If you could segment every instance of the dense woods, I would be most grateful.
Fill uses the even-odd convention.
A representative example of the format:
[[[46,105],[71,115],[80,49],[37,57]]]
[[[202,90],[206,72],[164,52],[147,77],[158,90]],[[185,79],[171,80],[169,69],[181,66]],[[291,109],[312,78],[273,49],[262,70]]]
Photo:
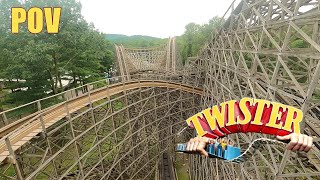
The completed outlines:
[[[190,23],[185,26],[185,32],[181,36],[177,37],[177,41],[178,49],[181,58],[184,64],[187,61],[188,57],[192,57],[197,56],[200,49],[206,42],[211,37],[212,33],[216,33],[223,24],[223,19],[218,17],[214,17],[207,22],[209,23],[202,24]],[[139,47],[152,47],[162,45],[167,43],[168,39],[162,39],[154,37],[137,35],[138,36],[128,36],[116,34],[109,34],[105,37],[111,42],[117,44],[121,44],[125,46],[130,48]]]
[[[129,36],[113,34],[104,34],[96,30],[93,24],[86,22],[81,14],[81,4],[75,0],[66,1],[60,0],[30,0],[23,3],[17,0],[0,0],[0,74],[0,110],[6,109],[44,97],[87,83],[103,78],[105,78],[105,74],[112,66],[115,59],[114,44],[121,44],[129,48],[140,47],[154,47],[167,43],[167,39],[139,35],[135,36]],[[27,27],[27,22],[21,25],[19,34],[11,34],[11,7],[23,7],[27,10],[31,7],[62,7],[63,11],[61,15],[60,30],[58,34],[50,34],[46,33],[46,26],[42,33],[35,35],[28,32]],[[184,34],[177,38],[178,48],[183,63],[186,63],[188,57],[196,56],[200,49],[210,37],[223,23],[222,19],[218,17],[214,17],[207,23],[202,25],[193,23],[186,25]]]
[[[179,37],[178,36],[178,41],[177,41],[181,56],[184,65],[188,58],[188,57],[192,57],[197,56],[198,53],[201,48],[210,38],[212,34],[217,32],[219,28],[223,25],[223,19],[218,17],[213,17],[213,18],[208,21],[210,22],[201,25],[199,24],[193,23],[189,23],[189,24],[185,26],[185,31],[183,35]]]
[[[111,42],[119,45],[121,44],[125,46],[126,47],[132,48],[143,47],[154,47],[166,44],[167,43],[167,39],[163,39],[154,37],[148,36],[139,35],[129,36],[118,34],[107,34],[106,36],[107,40]]]
[[[62,0],[29,0],[22,4],[16,0],[0,0],[0,63],[0,78],[3,85],[10,90],[7,91],[0,89],[2,98],[0,109],[11,105],[15,105],[32,101],[50,94],[55,94],[69,88],[96,80],[102,78],[113,62],[114,56],[112,51],[113,47],[105,38],[105,35],[97,31],[93,25],[85,21],[81,14],[81,4],[74,0],[70,0],[66,1]],[[58,34],[48,34],[45,27],[43,32],[35,35],[28,32],[26,23],[21,26],[19,34],[11,34],[11,21],[10,17],[11,11],[11,7],[24,7],[26,10],[33,6],[40,7],[62,7],[63,11],[61,15],[60,30]],[[63,85],[63,81],[68,84]]]

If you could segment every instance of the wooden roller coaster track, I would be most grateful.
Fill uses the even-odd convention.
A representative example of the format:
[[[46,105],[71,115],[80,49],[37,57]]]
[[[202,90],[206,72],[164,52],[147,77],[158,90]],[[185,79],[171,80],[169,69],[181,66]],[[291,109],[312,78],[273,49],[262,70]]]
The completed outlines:
[[[305,114],[302,126],[303,132],[319,140],[320,134],[320,60],[320,18],[320,0],[234,0],[224,17],[225,23],[218,32],[214,32],[197,57],[191,58],[183,68],[178,56],[175,38],[170,38],[166,45],[148,49],[142,48],[134,49],[116,45],[117,67],[120,77],[99,85],[99,83],[86,85],[77,90],[73,90],[53,97],[58,102],[52,105],[44,99],[1,113],[1,126],[0,155],[1,165],[0,177],[8,179],[146,179],[175,178],[171,169],[171,161],[162,155],[167,153],[173,159],[172,168],[179,162],[173,152],[174,144],[184,142],[196,134],[189,130],[177,136],[186,125],[184,120],[200,110],[229,100],[249,97],[281,102],[301,109]],[[188,157],[189,178],[198,180],[217,179],[286,179],[299,178],[311,180],[320,178],[320,154],[318,141],[308,154],[287,151],[285,145],[263,144],[244,163],[236,164],[194,156]],[[239,133],[228,137],[234,140],[236,146],[246,149],[251,142],[260,138],[274,138],[258,134],[247,134]],[[29,113],[17,116],[15,111],[22,108],[31,109]]]
[[[56,123],[58,121],[72,113],[84,107],[102,99],[109,98],[114,95],[118,94],[125,91],[147,87],[153,87],[164,88],[177,89],[188,92],[193,93],[200,95],[203,95],[203,91],[200,89],[181,84],[170,82],[155,80],[151,81],[145,80],[141,80],[139,81],[134,81],[115,84],[92,91],[90,91],[87,93],[74,99],[72,99],[41,112],[37,113],[32,117],[26,118],[22,122],[9,124],[3,128],[7,133],[10,132],[9,135],[4,136],[4,139],[10,140],[12,150],[15,151],[28,142],[45,129]],[[7,146],[5,142],[0,142],[0,162],[6,159],[10,154]]]

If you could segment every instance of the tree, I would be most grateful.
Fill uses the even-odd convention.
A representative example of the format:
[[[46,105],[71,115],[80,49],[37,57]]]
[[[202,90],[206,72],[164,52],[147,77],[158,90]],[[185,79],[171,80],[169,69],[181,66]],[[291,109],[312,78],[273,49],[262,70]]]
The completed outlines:
[[[48,95],[48,94],[61,92],[64,88],[62,83],[62,79],[67,79],[72,76],[74,86],[96,80],[103,77],[103,72],[107,70],[111,65],[114,59],[114,55],[110,50],[110,43],[105,39],[105,35],[97,31],[94,26],[86,22],[81,14],[81,4],[75,0],[63,1],[65,0],[29,0],[22,4],[15,0],[0,0],[0,20],[1,24],[0,35],[0,78],[4,79],[9,81],[8,87],[12,88],[12,101],[16,102],[20,101],[23,103],[37,99]],[[11,7],[20,7],[27,9],[31,7],[62,7],[62,11],[60,23],[60,30],[58,34],[48,34],[44,26],[44,32],[35,35],[29,33],[26,27],[26,23],[22,24],[20,33],[14,35],[10,33],[10,11]],[[12,80],[23,80],[18,82]]]
[[[188,57],[192,57],[197,55],[197,54],[201,48],[210,37],[212,33],[214,33],[221,27],[223,23],[222,19],[218,17],[213,17],[215,18],[210,19],[208,24],[205,24],[201,25],[193,23],[188,23],[190,24],[186,25],[184,34],[180,37],[178,39],[178,45],[180,46],[182,59],[183,59],[183,61],[184,65]]]

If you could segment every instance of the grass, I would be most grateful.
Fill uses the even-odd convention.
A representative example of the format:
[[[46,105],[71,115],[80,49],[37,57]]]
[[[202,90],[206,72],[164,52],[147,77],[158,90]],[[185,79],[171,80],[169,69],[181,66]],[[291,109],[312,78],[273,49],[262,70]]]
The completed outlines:
[[[59,174],[64,173],[64,170],[69,168],[75,161],[75,157],[77,153],[74,145],[71,145],[62,153],[54,160],[58,168]],[[78,140],[79,145],[80,143],[81,155],[82,155],[90,149],[94,145],[95,141],[94,142],[95,137],[96,137],[93,130]],[[100,159],[98,148],[96,145],[95,149],[86,155],[84,159],[87,159],[85,163],[83,159],[82,161],[84,168],[91,167]],[[54,170],[52,161],[48,166],[42,169],[35,177],[35,179],[46,179],[50,178],[45,174],[51,175]],[[103,157],[107,153],[111,151],[113,145],[112,140],[113,136],[109,136],[111,137],[107,139],[102,143],[100,145]],[[0,180],[8,179],[1,174],[2,173],[9,177],[15,177],[16,173],[14,168],[12,165],[6,170],[5,166],[0,168]],[[32,166],[33,164],[36,169],[38,167],[40,162],[38,158],[33,158],[26,160],[29,161]],[[113,159],[115,155],[119,153],[119,149],[116,149],[106,157],[105,161],[109,161]],[[72,173],[77,171],[78,167],[77,165],[69,172]],[[27,170],[27,174],[30,174],[30,169]],[[105,126],[109,126],[106,123]],[[42,155],[41,153],[37,155]]]
[[[6,95],[10,93],[10,90],[8,89],[4,89],[0,91],[0,98],[1,98]]]
[[[0,180],[7,180],[7,178],[3,177],[2,174],[3,174],[10,177],[14,177],[16,175],[14,167],[11,165],[6,171],[6,167],[1,167],[0,170],[1,174],[0,172]]]
[[[121,110],[124,106],[124,104],[120,101],[118,101],[114,103],[114,110],[117,111]]]
[[[4,103],[6,99],[6,97],[9,93],[10,95],[10,90],[8,89],[2,89],[0,92],[0,111],[2,108],[3,112],[4,110],[8,110],[8,109],[12,108],[12,107],[5,103]]]
[[[176,160],[177,158],[176,165],[176,170],[177,172],[178,180],[189,180],[189,178],[188,169],[189,169],[187,156],[183,154],[177,154]]]

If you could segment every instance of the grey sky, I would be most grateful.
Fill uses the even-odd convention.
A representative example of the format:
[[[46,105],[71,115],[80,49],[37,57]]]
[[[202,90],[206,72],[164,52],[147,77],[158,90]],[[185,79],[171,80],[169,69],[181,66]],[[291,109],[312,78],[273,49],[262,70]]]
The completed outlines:
[[[194,22],[200,24],[206,23],[210,19],[215,16],[222,16],[233,0],[153,0],[80,0],[83,7],[83,14],[86,20],[93,22],[96,28],[105,33],[132,35],[147,35],[157,37],[166,38],[170,36],[176,36],[180,35],[184,32],[184,28],[187,23]]]

